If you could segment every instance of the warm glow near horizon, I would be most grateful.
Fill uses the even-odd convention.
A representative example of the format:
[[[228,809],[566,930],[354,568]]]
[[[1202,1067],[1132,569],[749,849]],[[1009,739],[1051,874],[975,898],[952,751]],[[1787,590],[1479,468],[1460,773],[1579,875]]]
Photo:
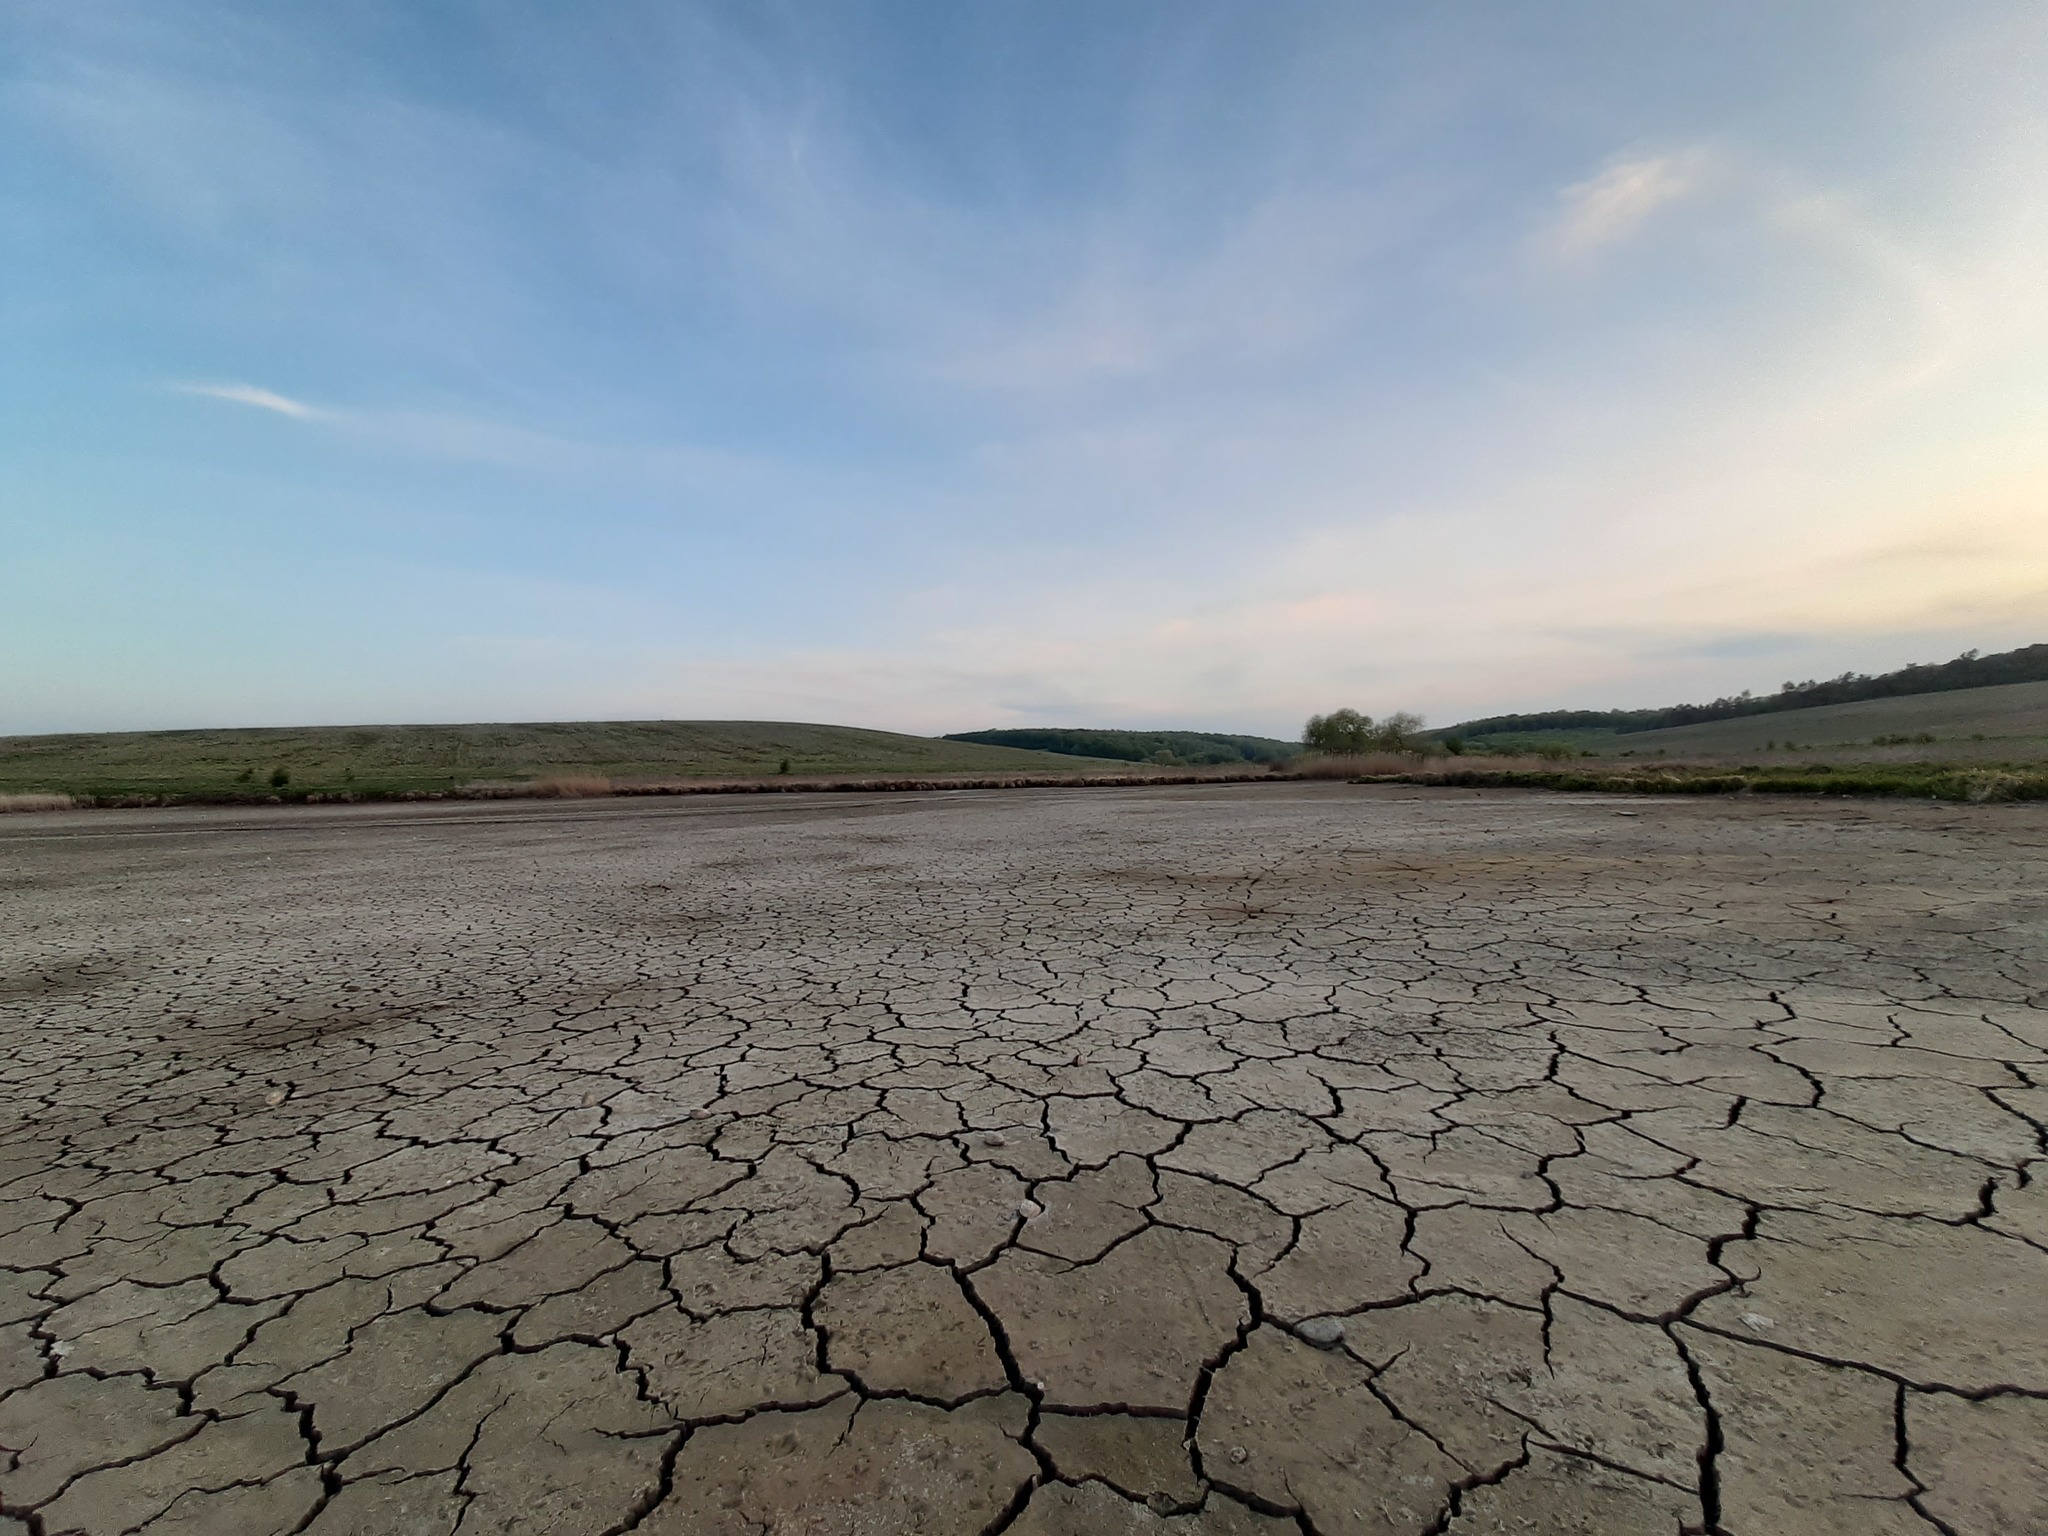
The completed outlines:
[[[16,7],[0,83],[0,445],[0,733],[213,724],[621,717],[809,719],[931,732],[1039,723],[1294,731],[1309,711],[1414,709],[1438,722],[1512,709],[1654,705],[2048,639],[2048,15],[2028,4],[1828,4],[1737,11],[1584,4],[1438,8],[940,5],[291,8],[175,1]]]

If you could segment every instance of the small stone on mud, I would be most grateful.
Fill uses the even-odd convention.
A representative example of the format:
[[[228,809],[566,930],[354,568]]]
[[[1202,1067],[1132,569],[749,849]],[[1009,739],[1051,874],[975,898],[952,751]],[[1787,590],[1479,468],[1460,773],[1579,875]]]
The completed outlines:
[[[1745,1327],[1757,1332],[1768,1331],[1775,1327],[1774,1319],[1754,1312],[1746,1312],[1740,1315],[1740,1320]]]
[[[1229,1460],[1234,1464],[1241,1465],[1248,1460],[1249,1453],[1243,1446],[1233,1446],[1229,1452]]]
[[[1016,1214],[1022,1219],[1027,1221],[1041,1214],[1043,1208],[1035,1202],[1027,1199],[1019,1203],[1016,1208]]]
[[[693,1108],[690,1112],[690,1119],[704,1119],[710,1117],[711,1112],[707,1107],[700,1106]]]
[[[1297,1336],[1319,1349],[1331,1349],[1341,1344],[1345,1336],[1345,1325],[1341,1318],[1323,1316],[1305,1320],[1296,1329]]]
[[[286,1095],[282,1090],[274,1090],[266,1095],[265,1104],[274,1107],[284,1102]]]
[[[982,1138],[983,1145],[990,1147],[1003,1147],[1006,1143],[1006,1137],[1000,1131],[992,1131],[985,1134]]]

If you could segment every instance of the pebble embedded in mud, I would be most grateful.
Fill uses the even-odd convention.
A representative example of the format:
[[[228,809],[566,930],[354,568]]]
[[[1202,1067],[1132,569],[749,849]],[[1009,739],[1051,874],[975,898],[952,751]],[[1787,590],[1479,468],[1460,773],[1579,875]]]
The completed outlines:
[[[1328,1316],[1310,1318],[1296,1326],[1295,1333],[1305,1341],[1320,1349],[1332,1349],[1342,1344],[1345,1337],[1345,1324],[1341,1318]]]

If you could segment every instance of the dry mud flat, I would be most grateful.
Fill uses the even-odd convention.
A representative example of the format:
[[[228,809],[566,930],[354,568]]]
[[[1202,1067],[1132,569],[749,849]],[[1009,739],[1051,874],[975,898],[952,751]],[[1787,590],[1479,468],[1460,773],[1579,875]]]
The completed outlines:
[[[0,828],[0,1533],[451,1533],[1179,1533],[2016,1533],[2048,1529],[2048,867],[2048,808],[1667,801],[1273,784],[1195,789],[25,817]]]

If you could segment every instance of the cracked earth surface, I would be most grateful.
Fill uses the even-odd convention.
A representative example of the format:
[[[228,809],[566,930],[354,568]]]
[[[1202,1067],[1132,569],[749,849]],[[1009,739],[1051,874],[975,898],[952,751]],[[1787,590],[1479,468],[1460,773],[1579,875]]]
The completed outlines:
[[[0,1534],[858,1533],[1207,1536],[1550,1533],[2009,1533],[2048,1530],[2048,808],[1535,797],[1316,785],[55,816],[0,827]]]

